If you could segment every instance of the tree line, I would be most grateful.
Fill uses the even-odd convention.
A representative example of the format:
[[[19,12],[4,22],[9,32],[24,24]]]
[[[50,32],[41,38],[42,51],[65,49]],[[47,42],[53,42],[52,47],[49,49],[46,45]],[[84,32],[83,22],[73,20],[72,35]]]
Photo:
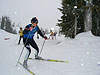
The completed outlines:
[[[16,24],[11,22],[10,17],[4,16],[2,16],[0,23],[1,23],[0,26],[0,28],[10,33],[17,34],[17,32],[15,28],[14,30],[15,25]]]
[[[100,0],[62,0],[62,4],[61,8],[58,8],[62,14],[61,19],[58,19],[57,27],[58,25],[60,28],[60,33],[65,35],[65,37],[75,38],[76,35],[82,32],[84,32],[91,31],[93,35],[98,36],[100,36]]]
[[[20,27],[18,23],[18,25],[15,25],[15,23],[12,23],[10,19],[10,17],[4,16],[3,15],[1,19],[0,17],[0,29],[2,29],[10,33],[17,34],[16,28],[17,27],[15,26]],[[48,29],[45,29],[41,28],[40,30],[46,34],[49,34],[50,33]]]

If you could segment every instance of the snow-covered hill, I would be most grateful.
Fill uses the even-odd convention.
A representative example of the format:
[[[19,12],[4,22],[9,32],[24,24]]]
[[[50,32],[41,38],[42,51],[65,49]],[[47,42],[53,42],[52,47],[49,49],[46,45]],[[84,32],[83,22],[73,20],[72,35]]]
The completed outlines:
[[[37,75],[100,75],[100,41],[100,37],[96,37],[91,34],[91,32],[84,32],[86,33],[82,33],[78,35],[77,35],[75,39],[71,39],[65,38],[62,36],[57,36],[57,39],[55,40],[46,40],[43,50],[41,54],[41,57],[46,58],[56,59],[63,60],[67,60],[70,62],[68,63],[62,63],[48,62],[44,61],[30,60],[28,61],[28,65],[30,69],[31,70]],[[19,57],[21,51],[23,47],[23,45],[22,41],[20,45],[17,45],[18,41],[18,35],[11,34],[6,32],[2,30],[0,30],[0,64],[0,75],[31,75],[30,73],[26,71],[23,67],[19,65],[16,68],[16,64]],[[41,39],[35,39],[40,49],[41,49],[44,39],[40,38]],[[24,51],[20,60],[20,62],[23,62],[26,51],[26,49],[24,49]],[[30,57],[34,58],[34,49],[32,49],[32,52]],[[7,40],[4,39],[7,38],[11,38]]]

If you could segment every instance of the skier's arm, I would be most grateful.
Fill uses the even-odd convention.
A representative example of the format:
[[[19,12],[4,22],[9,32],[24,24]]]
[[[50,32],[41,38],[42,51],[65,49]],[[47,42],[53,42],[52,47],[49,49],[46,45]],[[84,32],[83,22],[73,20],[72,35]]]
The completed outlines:
[[[37,31],[40,36],[44,38],[45,38],[45,37],[42,33],[39,27],[38,26],[38,31]]]
[[[46,41],[47,39],[47,37],[43,35],[40,29],[39,28],[38,26],[38,31],[37,31],[39,35],[45,39]]]
[[[29,26],[27,25],[24,30],[23,33],[23,34],[27,34],[30,30],[29,31]]]

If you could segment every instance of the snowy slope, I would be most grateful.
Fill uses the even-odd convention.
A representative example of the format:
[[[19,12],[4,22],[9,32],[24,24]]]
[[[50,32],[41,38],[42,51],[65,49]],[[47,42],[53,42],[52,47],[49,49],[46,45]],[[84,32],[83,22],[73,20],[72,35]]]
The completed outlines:
[[[34,60],[29,60],[28,63],[29,68],[37,75],[100,75],[100,66],[97,64],[100,64],[100,37],[96,37],[91,34],[91,32],[84,32],[86,33],[82,33],[78,35],[77,35],[75,39],[71,39],[65,38],[62,36],[57,36],[57,40],[46,40],[43,50],[41,54],[41,57],[46,58],[56,59],[63,60],[67,60],[70,62],[68,63],[58,63],[42,61]],[[18,35],[11,34],[6,32],[2,30],[0,30],[0,64],[0,75],[31,75],[30,73],[26,71],[23,67],[19,65],[16,68],[16,64],[23,46],[22,42],[21,41],[21,45],[17,45],[18,41]],[[35,39],[40,49],[41,49],[42,44],[44,40],[41,37],[39,40]],[[23,62],[26,51],[26,49],[24,49],[24,51],[20,60],[20,62]],[[33,57],[34,59],[34,49],[32,49],[32,52],[30,57]],[[11,38],[7,40],[5,40],[3,39],[6,38]]]

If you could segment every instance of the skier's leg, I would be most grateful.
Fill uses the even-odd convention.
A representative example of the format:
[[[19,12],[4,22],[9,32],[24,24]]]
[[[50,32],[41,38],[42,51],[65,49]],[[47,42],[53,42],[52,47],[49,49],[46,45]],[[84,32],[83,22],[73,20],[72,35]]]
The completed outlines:
[[[19,45],[21,40],[21,35],[19,38],[18,46]]]
[[[39,49],[35,41],[33,40],[35,39],[32,39],[30,45],[36,50],[35,53],[35,58],[41,58],[38,56],[39,50]]]
[[[26,43],[26,39],[23,39],[23,42],[27,50],[27,52],[24,59],[23,65],[26,69],[27,67],[27,62],[29,57],[31,53],[31,50],[29,44],[29,43],[28,39]]]
[[[23,36],[21,36],[21,39],[23,39]]]
[[[24,59],[23,65],[26,69],[27,67],[27,62],[29,57],[31,53],[31,50],[29,45],[26,45],[27,51],[27,52]]]
[[[31,53],[31,50],[29,45],[26,45],[27,51],[26,56],[25,54],[25,59],[23,60],[28,60],[29,57]]]

